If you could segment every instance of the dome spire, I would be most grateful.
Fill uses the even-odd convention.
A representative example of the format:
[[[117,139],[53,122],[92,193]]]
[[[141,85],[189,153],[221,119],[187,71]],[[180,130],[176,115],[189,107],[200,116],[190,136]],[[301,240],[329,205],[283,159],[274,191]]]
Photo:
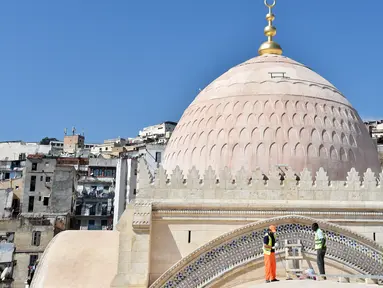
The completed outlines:
[[[272,12],[272,8],[276,5],[276,0],[273,0],[273,4],[268,4],[268,0],[264,0],[265,5],[269,8],[269,12],[266,16],[266,20],[268,21],[268,26],[265,27],[264,32],[265,36],[267,36],[268,40],[261,45],[258,51],[259,55],[270,54],[276,54],[280,55],[282,54],[282,50],[281,46],[277,43],[273,41],[273,38],[276,34],[276,28],[272,25],[275,18],[275,16]]]

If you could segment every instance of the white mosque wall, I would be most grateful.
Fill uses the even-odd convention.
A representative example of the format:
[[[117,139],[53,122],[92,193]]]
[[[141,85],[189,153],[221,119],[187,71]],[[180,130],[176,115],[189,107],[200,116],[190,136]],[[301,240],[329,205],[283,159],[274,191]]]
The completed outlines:
[[[198,220],[198,219],[193,220],[187,219],[183,220],[175,219],[169,219],[169,221],[165,220],[154,220],[152,223],[152,232],[153,237],[151,240],[150,267],[150,282],[153,282],[174,264],[194,251],[201,246],[218,237],[226,233],[251,222],[247,221],[236,221],[235,223],[215,220],[213,221]]]
[[[285,168],[267,173],[263,173],[259,170],[247,173],[243,168],[237,175],[231,175],[228,170],[214,171],[210,168],[201,174],[194,168],[185,174],[178,168],[168,173],[161,167],[156,171],[154,179],[146,164],[141,160],[139,168],[139,187],[135,202],[150,203],[154,206],[151,228],[150,279],[151,283],[175,263],[201,246],[226,233],[244,225],[277,216],[296,214],[323,220],[340,225],[383,245],[383,187],[380,179],[383,179],[383,173],[376,175],[369,169],[361,173],[352,168],[344,181],[331,181],[322,167],[314,176],[306,169],[300,173],[295,173]]]

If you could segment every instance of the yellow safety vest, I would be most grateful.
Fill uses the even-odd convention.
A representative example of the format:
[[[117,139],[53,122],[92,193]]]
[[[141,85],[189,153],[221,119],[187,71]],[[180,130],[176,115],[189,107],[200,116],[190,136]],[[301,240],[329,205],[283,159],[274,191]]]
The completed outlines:
[[[326,248],[326,236],[324,232],[323,234],[323,231],[318,228],[318,229],[315,233],[315,250],[317,250],[321,249]],[[319,238],[319,233],[322,233],[324,241],[324,245],[322,247],[322,238]]]
[[[271,236],[267,233],[263,236],[268,236],[268,244],[266,245],[270,246],[270,248],[266,248],[264,243],[263,247],[263,250],[265,255],[271,255],[272,245],[272,240]]]

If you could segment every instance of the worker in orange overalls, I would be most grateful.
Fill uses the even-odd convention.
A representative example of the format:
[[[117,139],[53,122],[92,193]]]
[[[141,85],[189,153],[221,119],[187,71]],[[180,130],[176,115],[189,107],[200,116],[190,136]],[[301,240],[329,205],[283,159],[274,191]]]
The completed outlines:
[[[276,228],[273,224],[268,228],[267,232],[264,237],[263,242],[264,259],[265,267],[265,275],[266,283],[279,281],[276,277],[276,267],[275,248],[276,242],[275,238]]]

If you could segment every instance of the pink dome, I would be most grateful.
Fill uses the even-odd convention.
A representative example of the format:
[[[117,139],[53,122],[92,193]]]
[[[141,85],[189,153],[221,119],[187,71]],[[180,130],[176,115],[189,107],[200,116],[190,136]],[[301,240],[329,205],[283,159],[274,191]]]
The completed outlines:
[[[172,170],[178,165],[186,174],[194,165],[201,175],[210,166],[217,171],[228,167],[233,175],[243,167],[247,171],[253,171],[259,167],[266,174],[277,165],[287,165],[297,173],[308,167],[314,174],[321,166],[327,171],[331,180],[345,179],[348,171],[354,166],[360,173],[370,168],[375,172],[380,172],[380,165],[376,148],[358,114],[345,97],[329,82],[307,67],[284,56],[267,54],[249,60],[231,69],[214,81],[200,93],[185,111],[171,138],[166,150],[164,165],[165,169]]]

